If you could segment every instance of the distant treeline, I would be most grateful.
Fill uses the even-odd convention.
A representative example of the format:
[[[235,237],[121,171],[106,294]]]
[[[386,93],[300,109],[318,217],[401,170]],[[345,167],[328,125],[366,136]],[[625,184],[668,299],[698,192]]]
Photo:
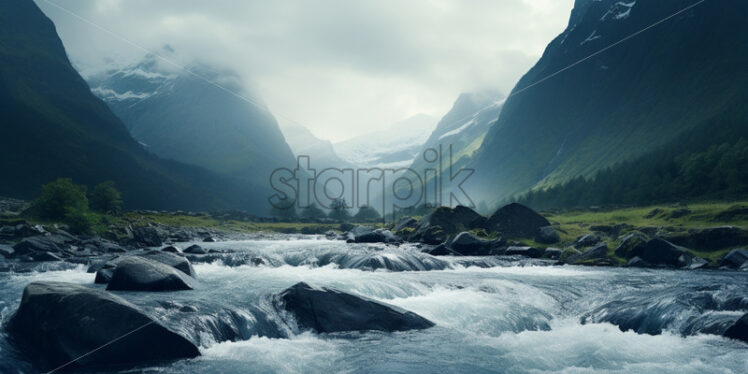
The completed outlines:
[[[602,170],[590,179],[578,177],[566,183],[543,190],[531,191],[513,200],[537,209],[572,208],[583,208],[593,206],[643,205],[684,201],[742,199],[748,198],[748,130],[748,122],[723,117],[714,119],[709,125],[698,128],[672,142],[667,146],[643,157]]]

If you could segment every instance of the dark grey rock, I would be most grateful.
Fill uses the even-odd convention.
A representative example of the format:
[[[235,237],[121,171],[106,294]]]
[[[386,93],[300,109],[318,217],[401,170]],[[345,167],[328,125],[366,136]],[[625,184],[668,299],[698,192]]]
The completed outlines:
[[[142,244],[146,246],[153,247],[161,246],[168,237],[168,233],[164,230],[157,227],[151,226],[140,226],[132,228],[133,235],[133,239],[137,242]]]
[[[560,236],[556,230],[551,226],[545,226],[538,228],[537,232],[535,236],[535,241],[542,244],[552,244],[557,243],[561,240]]]
[[[542,256],[544,251],[538,248],[531,247],[527,246],[511,246],[507,247],[504,253],[506,255],[518,255],[533,258],[538,258]]]
[[[533,238],[541,227],[550,226],[548,220],[526,206],[516,203],[512,203],[499,209],[486,221],[485,225],[487,229],[496,231],[502,234],[506,237],[514,238],[516,237]]]
[[[30,254],[36,252],[48,252],[57,253],[70,247],[70,244],[74,242],[75,240],[62,235],[42,235],[38,236],[28,237],[22,240],[13,246],[16,256]]]
[[[196,273],[189,260],[182,256],[173,253],[154,250],[152,250],[147,252],[138,254],[138,256],[157,261],[175,268],[194,278],[196,277]]]
[[[134,256],[121,259],[114,270],[106,290],[135,291],[167,291],[190,290],[194,288],[194,280],[182,272],[162,263],[144,258]]]
[[[608,254],[607,256],[608,250],[607,243],[602,243],[581,253],[576,255],[570,256],[566,261],[567,263],[574,264],[579,264],[590,260],[603,259],[608,259]]]
[[[30,255],[33,259],[35,261],[43,262],[58,261],[63,261],[63,258],[53,253],[49,252],[36,252]]]
[[[445,244],[441,244],[434,247],[425,248],[422,252],[427,253],[433,256],[461,256],[463,255],[449,248]]]
[[[67,369],[78,367],[131,366],[200,356],[198,348],[185,338],[169,330],[143,313],[138,307],[113,294],[73,284],[54,282],[34,282],[25,288],[19,308],[7,325],[7,330],[14,342],[39,369],[48,371],[71,362]]]
[[[735,249],[726,254],[722,259],[719,266],[723,266],[734,269],[738,269],[745,264],[748,263],[748,249]]]
[[[207,254],[208,252],[202,247],[198,245],[193,245],[189,247],[187,247],[184,251],[184,253],[191,254]]]
[[[593,234],[586,234],[581,236],[573,243],[574,247],[578,249],[593,246],[599,243],[601,239],[595,235]]]
[[[543,256],[544,258],[553,259],[559,259],[560,257],[563,252],[560,248],[549,247],[544,250]]]
[[[444,207],[440,207],[423,217],[414,228],[408,239],[412,241],[419,241],[428,244],[436,245],[445,242],[449,236],[473,229],[482,228],[485,223],[485,218],[476,212],[469,208],[464,206],[458,206],[454,208]]]
[[[740,319],[733,324],[725,331],[724,336],[733,339],[739,340],[748,343],[748,313],[743,315]]]
[[[204,237],[203,242],[217,242],[217,240],[211,236],[205,238]]]
[[[161,251],[179,254],[180,253],[182,253],[182,250],[178,247],[173,245],[169,245],[169,246],[162,248]]]
[[[627,266],[631,267],[650,268],[654,266],[650,263],[637,256],[636,256],[632,258],[627,262]]]
[[[504,244],[504,241],[500,239],[494,240],[483,240],[468,232],[462,232],[455,237],[446,245],[453,251],[465,256],[484,256],[493,254],[491,250]]]
[[[614,253],[618,256],[626,259],[630,259],[639,255],[649,239],[643,234],[637,232],[633,232],[628,234],[624,236],[619,245],[616,249]]]
[[[723,226],[690,231],[687,233],[673,234],[666,237],[667,240],[677,245],[704,251],[713,251],[732,247],[748,245],[748,231],[732,226]]]
[[[2,256],[6,258],[12,258],[14,254],[14,250],[12,246],[3,244],[0,244],[0,256]]]
[[[366,298],[346,293],[331,288],[314,288],[305,283],[298,283],[284,291],[275,297],[274,301],[276,308],[285,310],[293,316],[299,328],[313,330],[319,333],[330,333],[348,331],[362,331],[375,330],[391,332],[418,329],[424,329],[434,326],[432,322],[414,313],[399,308]]]

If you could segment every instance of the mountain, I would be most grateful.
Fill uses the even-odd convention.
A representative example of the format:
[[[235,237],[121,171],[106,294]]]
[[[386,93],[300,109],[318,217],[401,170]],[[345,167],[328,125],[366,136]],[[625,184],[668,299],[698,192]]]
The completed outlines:
[[[488,130],[496,121],[504,102],[504,95],[496,91],[488,90],[488,91],[464,93],[459,96],[448,113],[440,120],[434,130],[426,141],[421,147],[416,158],[410,168],[421,171],[422,169],[433,167],[422,158],[427,149],[440,150],[445,158],[449,158],[449,150],[451,146],[452,160],[455,167],[464,164],[481,145]],[[449,166],[449,160],[445,159],[441,167],[445,168]]]
[[[92,94],[88,85],[71,65],[53,24],[31,0],[0,0],[0,115],[3,134],[0,138],[0,173],[4,181],[0,184],[0,195],[32,199],[38,195],[41,185],[59,177],[71,177],[74,182],[90,186],[106,180],[113,180],[122,192],[127,208],[172,209],[212,209],[232,207],[256,207],[259,203],[246,196],[248,185],[239,184],[199,168],[157,158],[148,152],[131,137],[126,127],[112,112],[105,103]]]
[[[469,186],[475,195],[496,202],[527,190],[547,188],[580,177],[592,177],[600,170],[642,157],[666,146],[674,146],[681,137],[696,131],[708,137],[718,135],[724,130],[719,126],[748,126],[744,109],[748,81],[748,1],[707,1],[674,15],[695,2],[682,0],[576,0],[567,29],[551,42],[536,65],[518,82],[469,166],[477,171]],[[711,125],[711,132],[702,130]]]
[[[327,140],[323,140],[318,138],[305,127],[301,126],[290,126],[281,128],[287,142],[293,151],[295,156],[309,156],[311,167],[319,171],[329,168],[335,168],[339,169],[348,168],[353,168],[354,165],[340,158],[336,153],[332,143]]]
[[[282,134],[274,117],[266,107],[243,89],[239,76],[232,71],[196,63],[184,70],[172,68],[156,56],[148,55],[140,62],[124,68],[112,70],[87,78],[93,92],[105,101],[115,114],[123,120],[133,137],[158,156],[205,168],[219,173],[247,178],[258,183],[263,183],[275,168],[294,166],[293,155]],[[167,47],[164,52],[170,60],[174,51]]]
[[[335,143],[334,147],[340,157],[353,164],[363,167],[396,168],[405,167],[411,164],[423,144],[436,125],[437,119],[426,114],[418,114],[396,123],[386,128],[359,136],[342,142]]]

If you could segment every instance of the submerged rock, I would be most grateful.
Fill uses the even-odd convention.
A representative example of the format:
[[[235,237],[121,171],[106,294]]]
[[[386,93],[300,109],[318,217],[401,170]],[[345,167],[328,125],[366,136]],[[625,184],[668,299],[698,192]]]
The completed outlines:
[[[533,258],[540,258],[543,254],[543,250],[537,248],[526,246],[511,246],[507,247],[504,253],[506,255],[516,255]]]
[[[107,290],[142,291],[169,291],[190,290],[194,288],[194,283],[193,279],[182,272],[174,268],[159,262],[135,256],[122,258],[117,264],[112,273],[111,278],[108,283]]]
[[[740,340],[744,342],[748,343],[748,314],[744,314],[741,318],[732,325],[725,331],[724,336],[733,339]]]
[[[207,254],[208,252],[202,247],[198,245],[193,245],[189,247],[187,247],[184,251],[184,253],[191,254]]]
[[[173,245],[169,245],[169,246],[162,248],[161,251],[173,253],[178,254],[182,253],[182,250],[178,247]]]
[[[319,333],[330,333],[348,331],[360,331],[375,330],[391,332],[418,329],[424,329],[434,326],[432,322],[416,314],[400,308],[362,297],[327,288],[314,288],[302,282],[287,289],[275,297],[275,306],[292,314],[300,329],[311,329]]]
[[[197,357],[200,353],[196,346],[183,337],[169,330],[143,313],[138,307],[111,293],[74,284],[55,282],[34,282],[25,287],[20,306],[7,325],[7,331],[22,351],[43,371],[53,370],[67,363],[72,367],[132,366],[161,361]]]
[[[526,206],[516,203],[512,203],[497,210],[485,223],[487,229],[496,231],[507,237],[516,237],[531,238],[535,236],[539,229],[546,226],[550,226],[548,220]]]

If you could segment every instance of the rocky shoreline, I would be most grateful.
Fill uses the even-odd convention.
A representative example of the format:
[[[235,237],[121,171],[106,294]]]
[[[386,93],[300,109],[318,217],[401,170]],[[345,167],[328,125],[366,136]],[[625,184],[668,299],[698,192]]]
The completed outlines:
[[[173,244],[179,242],[209,242],[258,238],[262,235],[160,225],[112,228],[107,238],[71,235],[61,226],[48,227],[19,221],[0,226],[0,239],[16,244],[0,244],[0,272],[18,272],[57,270],[85,265],[105,289],[58,282],[33,282],[25,288],[19,308],[7,322],[5,328],[15,345],[41,370],[51,370],[61,366],[90,367],[135,367],[155,362],[197,357],[203,338],[216,342],[247,339],[240,312],[164,301],[160,305],[184,322],[177,333],[160,319],[113,291],[158,293],[187,292],[202,287],[192,262],[208,263],[219,260],[228,266],[250,264],[263,265],[267,259],[244,257],[230,249],[205,249],[197,243],[183,249]],[[506,257],[539,261],[532,264],[555,265],[620,266],[693,270],[707,268],[708,263],[681,245],[729,247],[746,244],[744,231],[734,227],[719,227],[694,231],[689,235],[668,236],[629,227],[599,227],[563,247],[559,233],[544,217],[519,204],[509,204],[487,218],[465,207],[441,208],[419,219],[405,218],[388,228],[342,225],[341,230],[325,232],[326,239],[368,244],[373,243],[381,250],[397,254],[399,263],[387,257],[368,257],[337,260],[339,266],[368,270],[385,269],[395,271],[444,269],[446,265],[438,259],[443,256],[462,257],[477,264],[483,259]],[[372,330],[395,331],[431,328],[434,323],[412,312],[341,291],[300,283],[270,297],[272,306],[285,318],[271,323],[287,325],[287,329],[328,333]],[[719,269],[748,270],[748,249],[734,249],[720,260]],[[720,333],[727,337],[748,342],[746,315]],[[529,238],[545,246],[523,246],[520,238]],[[620,239],[617,248],[608,247],[606,240]],[[406,243],[410,249],[400,249]]]

